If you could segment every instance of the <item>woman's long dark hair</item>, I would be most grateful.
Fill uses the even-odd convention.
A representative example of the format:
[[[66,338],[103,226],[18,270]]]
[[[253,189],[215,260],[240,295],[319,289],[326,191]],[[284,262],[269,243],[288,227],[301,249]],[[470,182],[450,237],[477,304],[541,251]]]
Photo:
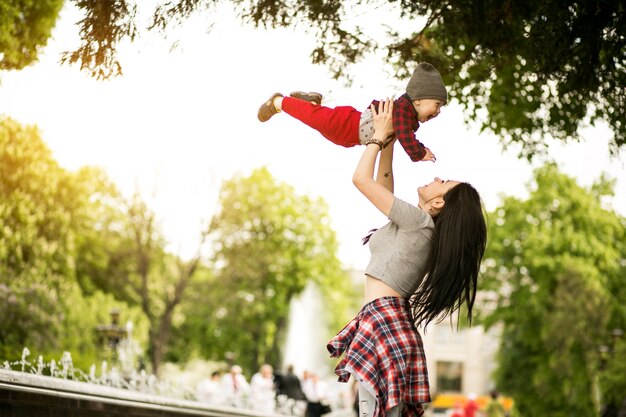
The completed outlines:
[[[410,300],[416,325],[425,325],[434,320],[439,321],[460,308],[462,304],[466,303],[470,324],[472,319],[472,310],[475,299],[480,266],[486,245],[487,228],[479,194],[469,183],[460,183],[449,190],[443,197],[445,204],[435,220],[435,230],[433,235],[431,252],[426,269],[427,273],[417,292]]]

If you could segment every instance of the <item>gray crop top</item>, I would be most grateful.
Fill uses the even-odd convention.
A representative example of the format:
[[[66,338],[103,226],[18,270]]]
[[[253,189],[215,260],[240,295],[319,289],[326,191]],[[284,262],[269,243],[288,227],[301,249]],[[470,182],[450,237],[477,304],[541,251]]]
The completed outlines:
[[[431,241],[434,230],[434,223],[430,215],[421,209],[395,197],[388,217],[390,222],[373,233],[369,241],[371,257],[365,273],[370,276],[381,280],[399,293],[402,297],[407,298],[414,294],[424,277],[427,259],[430,253]]]

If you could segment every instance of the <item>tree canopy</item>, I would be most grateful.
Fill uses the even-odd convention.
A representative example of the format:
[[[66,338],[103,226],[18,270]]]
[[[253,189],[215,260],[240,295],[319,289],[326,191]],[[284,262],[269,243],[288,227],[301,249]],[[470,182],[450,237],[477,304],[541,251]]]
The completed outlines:
[[[581,187],[571,178],[559,172],[555,165],[549,165],[536,171],[535,180],[527,200],[508,197],[491,215],[490,239],[483,264],[485,279],[481,286],[496,304],[490,306],[485,325],[501,325],[502,336],[496,377],[498,388],[513,397],[522,416],[545,415],[557,416],[596,415],[600,406],[596,393],[604,391],[602,402],[608,399],[621,401],[615,393],[625,393],[624,379],[615,366],[607,368],[617,373],[605,376],[605,383],[598,387],[597,382],[602,370],[601,346],[611,344],[614,329],[626,329],[626,311],[623,301],[626,296],[626,219],[616,213],[607,205],[613,192],[614,183],[602,178],[590,188]],[[620,353],[626,341],[622,340],[612,349]]]
[[[48,0],[44,1],[30,0],[12,0],[0,2],[0,70],[19,70],[37,60],[38,53],[42,47],[46,45],[54,27],[65,0]]]
[[[269,28],[302,26],[317,38],[317,45],[311,52],[312,62],[327,66],[335,77],[349,81],[351,73],[363,58],[375,53],[385,55],[394,68],[393,75],[403,80],[408,78],[417,62],[430,61],[441,71],[450,93],[464,107],[467,120],[477,122],[486,130],[498,134],[504,145],[518,144],[522,155],[530,158],[545,149],[546,139],[551,137],[561,141],[578,140],[580,128],[599,122],[606,122],[613,133],[609,151],[614,154],[625,144],[626,136],[626,9],[624,2],[609,0],[568,0],[557,2],[534,0],[471,0],[444,2],[435,0],[319,1],[231,0],[231,5],[243,23]],[[84,15],[78,23],[82,42],[76,50],[64,52],[62,62],[75,63],[95,77],[103,79],[121,74],[123,64],[117,58],[116,49],[123,39],[133,39],[147,29],[166,32],[171,25],[184,24],[185,18],[195,13],[213,14],[222,0],[182,0],[157,3],[147,28],[137,24],[138,7],[126,0],[106,1],[84,0],[75,2]],[[5,22],[29,28],[10,32],[12,41],[0,43],[3,68],[18,68],[36,59],[36,49],[21,47],[16,40],[42,46],[50,32],[50,15],[56,8],[47,5],[46,19],[7,20],[16,13],[4,15]],[[377,24],[389,28],[386,37],[368,35],[368,27],[355,25],[353,17],[375,15]],[[27,1],[11,9],[32,10],[35,3]],[[409,27],[409,34],[399,28]]]

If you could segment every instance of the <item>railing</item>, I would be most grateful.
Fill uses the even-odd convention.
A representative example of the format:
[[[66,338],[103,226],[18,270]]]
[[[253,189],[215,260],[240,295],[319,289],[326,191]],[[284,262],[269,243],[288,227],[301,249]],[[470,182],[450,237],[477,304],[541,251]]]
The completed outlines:
[[[0,417],[37,417],[41,416],[52,417],[116,417],[120,416],[137,417],[161,417],[194,416],[223,417],[243,416],[248,417],[268,417],[267,415],[250,410],[227,407],[214,406],[193,401],[171,398],[89,383],[62,379],[10,370],[0,369]]]

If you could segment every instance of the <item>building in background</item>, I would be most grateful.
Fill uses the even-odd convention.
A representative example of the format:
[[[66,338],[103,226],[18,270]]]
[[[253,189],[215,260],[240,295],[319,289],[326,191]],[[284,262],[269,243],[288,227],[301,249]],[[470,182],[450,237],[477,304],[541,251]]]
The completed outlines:
[[[487,330],[482,326],[473,326],[468,328],[457,330],[457,317],[453,316],[437,324],[430,324],[426,331],[420,330],[424,343],[427,361],[432,400],[428,414],[432,416],[449,415],[456,404],[465,404],[469,398],[475,398],[480,408],[485,407],[489,400],[489,392],[496,387],[493,376],[497,366],[496,358],[500,342],[500,330],[498,326],[494,326]],[[480,306],[484,309],[494,305],[494,301],[490,294],[478,292],[475,306]],[[512,405],[512,399],[503,396],[503,402],[506,409],[510,409]]]
[[[479,395],[486,394],[495,386],[492,377],[496,364],[495,360],[499,342],[499,330],[494,326],[487,332],[481,325],[456,331],[456,325],[447,320],[437,324],[428,326],[427,332],[422,332],[428,366],[431,391],[433,395],[446,393],[467,395],[474,393]]]

